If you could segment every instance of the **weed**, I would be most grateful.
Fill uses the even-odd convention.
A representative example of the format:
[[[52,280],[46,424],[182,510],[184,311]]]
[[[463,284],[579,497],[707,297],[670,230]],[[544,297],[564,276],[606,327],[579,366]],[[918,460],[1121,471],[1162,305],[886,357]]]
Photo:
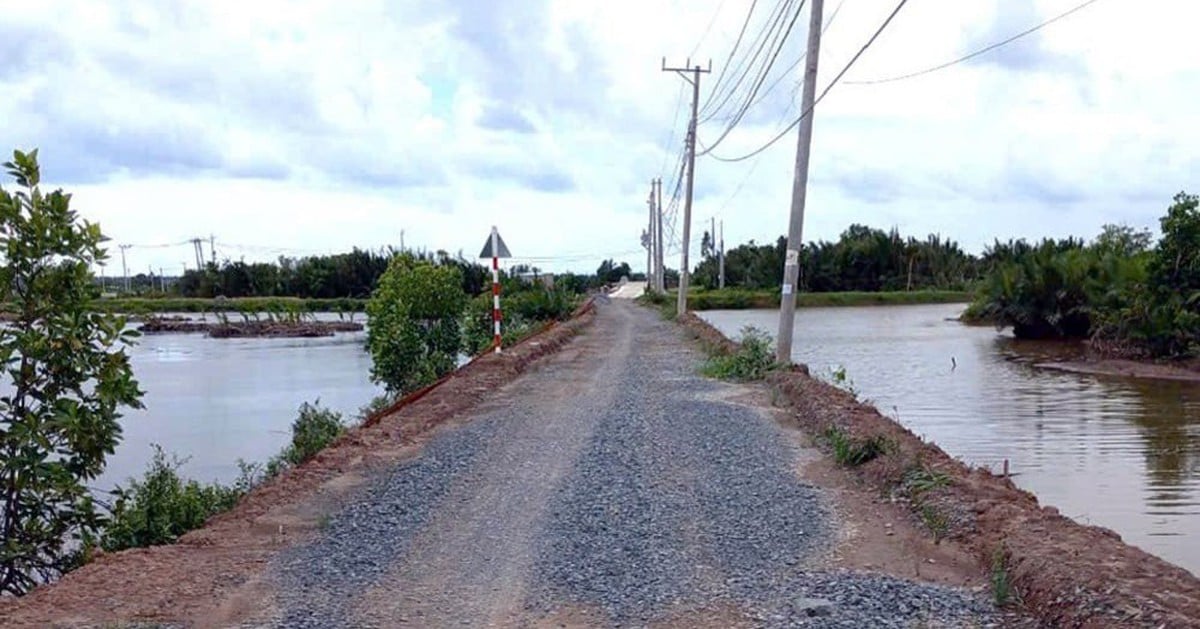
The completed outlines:
[[[934,543],[939,543],[947,534],[949,530],[949,519],[938,509],[932,505],[926,503],[921,505],[920,510],[920,516],[922,521],[932,534]]]
[[[848,375],[846,368],[840,364],[837,368],[830,367],[830,380],[833,385],[851,394],[853,397],[858,398],[859,392],[854,382]]]
[[[876,458],[888,450],[888,440],[881,435],[876,435],[863,439],[857,439],[852,437],[839,427],[830,425],[825,432],[824,437],[833,450],[835,461],[840,465],[847,467],[855,467],[866,463]]]
[[[389,407],[400,398],[396,394],[386,393],[375,396],[366,404],[360,407],[356,414],[355,418],[358,423],[363,423],[371,416]]]
[[[773,347],[767,332],[751,327],[747,327],[742,330],[741,342],[738,350],[730,354],[713,356],[706,361],[701,370],[705,376],[717,378],[742,381],[759,380],[778,367],[775,360]]]
[[[903,481],[903,488],[908,495],[915,497],[932,490],[942,487],[948,486],[951,482],[950,478],[944,473],[921,464],[916,464],[905,473]]]
[[[1014,593],[1008,572],[1008,554],[1002,542],[993,553],[990,578],[993,601],[998,608],[1007,605],[1013,598]]]

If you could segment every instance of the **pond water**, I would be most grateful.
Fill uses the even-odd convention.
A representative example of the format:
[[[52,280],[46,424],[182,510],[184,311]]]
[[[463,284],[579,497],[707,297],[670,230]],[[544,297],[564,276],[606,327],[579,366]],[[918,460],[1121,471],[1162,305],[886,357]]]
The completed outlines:
[[[813,308],[797,311],[793,360],[808,364],[813,374],[829,379],[832,368],[843,367],[860,396],[957,458],[998,471],[1007,458],[1016,483],[1077,521],[1112,528],[1126,541],[1200,575],[1200,384],[1066,373],[1034,367],[1038,363],[1072,358],[1082,350],[1078,345],[1019,341],[990,327],[970,327],[951,320],[963,310],[961,305]],[[740,311],[697,313],[727,335],[736,337],[744,326],[756,326],[774,335],[778,325],[778,311]]]
[[[145,409],[128,412],[122,420],[123,440],[109,460],[105,473],[90,485],[106,491],[131,476],[140,476],[153,453],[152,444],[161,445],[167,452],[190,458],[181,470],[186,476],[204,481],[231,481],[238,475],[237,459],[262,463],[278,452],[290,439],[290,427],[302,402],[319,399],[322,405],[341,412],[348,421],[381,390],[369,381],[370,358],[363,348],[366,334],[359,332],[320,338],[212,339],[200,334],[167,334],[143,336],[131,352],[132,366],[144,392]]]

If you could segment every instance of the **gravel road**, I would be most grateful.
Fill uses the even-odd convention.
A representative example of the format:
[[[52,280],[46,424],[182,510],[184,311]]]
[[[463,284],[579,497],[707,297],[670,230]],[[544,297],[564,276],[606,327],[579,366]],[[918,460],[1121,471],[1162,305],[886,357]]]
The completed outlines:
[[[819,490],[797,481],[795,441],[760,410],[732,400],[743,389],[696,376],[700,356],[683,342],[681,330],[634,304],[616,300],[602,306],[591,330],[558,355],[498,393],[461,426],[444,430],[415,458],[374,481],[353,503],[332,517],[316,542],[287,551],[270,567],[278,595],[279,627],[499,626],[800,626],[825,627],[1000,626],[985,599],[967,592],[871,574],[821,571],[815,567],[833,542],[837,525]]]

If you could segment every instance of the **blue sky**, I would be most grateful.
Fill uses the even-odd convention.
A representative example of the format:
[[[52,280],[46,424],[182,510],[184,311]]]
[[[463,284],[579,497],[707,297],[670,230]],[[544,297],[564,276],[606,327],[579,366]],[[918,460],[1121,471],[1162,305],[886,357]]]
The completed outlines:
[[[749,0],[358,2],[0,2],[0,145],[6,149],[40,147],[45,181],[75,192],[75,205],[118,243],[155,246],[215,234],[218,257],[257,259],[397,244],[403,229],[406,245],[474,254],[495,223],[514,252],[546,268],[593,270],[605,256],[645,264],[639,245],[650,178],[670,179],[683,134],[679,78],[659,70],[661,59],[712,58],[719,71],[744,20]],[[806,238],[833,238],[851,222],[949,236],[975,252],[994,238],[1092,235],[1107,221],[1154,227],[1174,192],[1198,187],[1200,129],[1193,114],[1200,74],[1191,31],[1200,9],[1182,2],[1103,0],[1021,42],[942,72],[885,85],[838,85],[817,111]],[[846,79],[890,77],[943,62],[1070,8],[1077,0],[980,0],[972,3],[912,1]],[[791,134],[757,159],[728,165],[703,156],[698,161],[693,252],[710,217],[725,221],[726,243],[771,240],[785,231],[796,138]],[[731,156],[758,147],[794,116],[794,88],[800,69],[783,74],[802,48],[807,15],[801,17],[771,81],[779,83],[714,152]],[[824,39],[820,84],[830,80],[893,7],[892,0],[828,0],[826,14],[841,6]],[[177,271],[192,258],[189,247],[133,247],[129,266]],[[716,140],[727,112],[719,111],[699,132],[702,143]],[[753,34],[774,2],[761,2]]]

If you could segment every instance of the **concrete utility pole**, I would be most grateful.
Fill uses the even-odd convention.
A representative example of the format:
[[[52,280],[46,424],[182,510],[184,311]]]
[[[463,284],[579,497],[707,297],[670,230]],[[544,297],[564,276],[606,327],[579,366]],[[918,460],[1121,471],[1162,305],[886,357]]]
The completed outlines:
[[[647,291],[654,292],[657,288],[657,276],[658,272],[657,263],[659,257],[658,244],[657,223],[656,219],[657,213],[655,191],[655,180],[652,178],[648,201],[649,217],[647,259]]]
[[[215,235],[210,234],[210,261],[214,266],[216,261],[215,256]]]
[[[663,237],[663,215],[662,192],[662,181],[660,177],[656,182],[657,197],[656,202],[657,211],[656,246],[656,290],[660,293],[665,293],[665,275],[664,260]]]
[[[119,245],[121,253],[123,277],[124,292],[127,293],[130,291],[130,285],[126,261],[126,250],[130,248],[133,245],[125,244]]]
[[[193,245],[197,271],[203,271],[204,267],[203,257],[202,240],[199,238],[193,238],[192,241]]]
[[[781,294],[779,328],[777,338],[777,360],[782,363],[790,363],[795,319],[795,289],[798,278],[799,264],[799,251],[802,245],[803,225],[813,126],[815,93],[822,22],[823,0],[812,0],[801,107],[802,117],[800,122],[792,194],[792,199]]]
[[[718,288],[723,289],[725,286],[725,252],[723,236],[723,219],[720,223],[720,236],[718,254],[719,265],[718,284]]]
[[[704,69],[698,64],[691,67],[679,68],[667,68],[664,57],[661,70],[675,72],[693,85],[693,97],[687,139],[687,170],[683,232],[682,234],[680,280],[677,303],[677,316],[681,317],[687,310],[687,294],[689,278],[689,263],[688,258],[690,243],[690,229],[694,179],[700,73],[711,73],[711,60],[708,68]],[[692,78],[687,77],[686,72],[692,73]],[[686,63],[691,66],[690,58]]]

